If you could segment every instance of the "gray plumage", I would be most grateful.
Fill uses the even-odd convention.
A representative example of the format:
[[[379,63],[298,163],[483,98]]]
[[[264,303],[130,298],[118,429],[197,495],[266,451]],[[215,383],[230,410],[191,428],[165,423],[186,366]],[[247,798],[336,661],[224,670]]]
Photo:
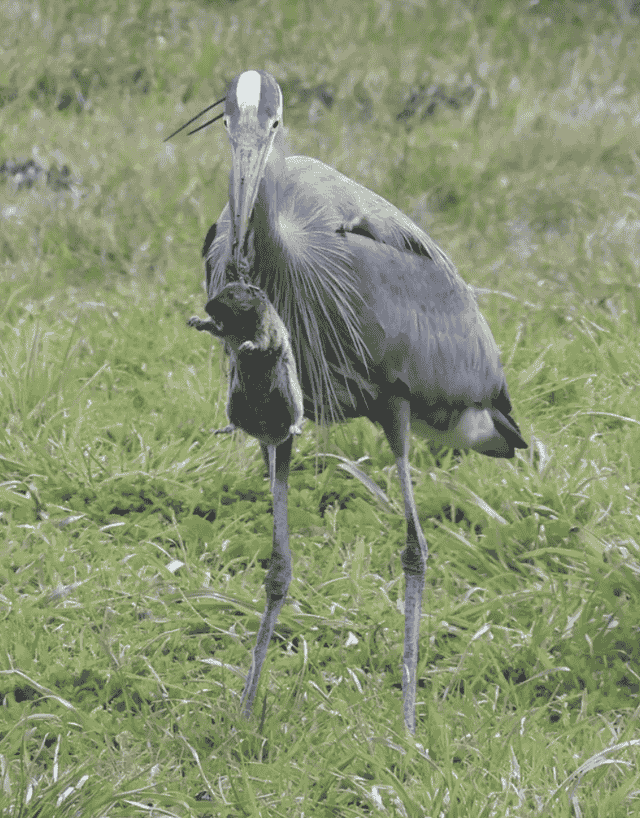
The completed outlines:
[[[274,78],[265,71],[245,71],[230,82],[222,118],[232,146],[232,169],[229,182],[229,202],[207,234],[204,245],[207,293],[212,297],[234,277],[246,275],[267,294],[290,333],[304,399],[304,414],[323,423],[363,415],[382,425],[395,458],[404,499],[407,535],[402,561],[406,579],[403,678],[404,717],[408,728],[414,732],[420,614],[428,551],[414,499],[408,457],[411,429],[443,445],[472,449],[493,457],[513,457],[516,448],[527,448],[516,423],[497,346],[472,292],[445,254],[429,236],[391,203],[321,162],[304,156],[285,156],[282,135],[283,94]],[[267,602],[243,695],[244,713],[250,712],[270,637],[292,575],[287,523],[287,484],[291,446],[290,437],[278,449],[274,491],[274,530],[272,562],[266,580]]]

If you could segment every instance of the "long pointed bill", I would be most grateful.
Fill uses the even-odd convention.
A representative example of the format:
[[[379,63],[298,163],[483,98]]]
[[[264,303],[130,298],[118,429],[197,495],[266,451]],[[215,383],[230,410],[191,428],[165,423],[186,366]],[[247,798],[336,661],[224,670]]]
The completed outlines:
[[[267,160],[273,140],[251,132],[244,132],[237,141],[232,141],[232,172],[229,195],[232,211],[234,236],[233,245],[233,257],[237,266],[248,251],[246,245],[250,220],[257,197],[260,183],[264,175]]]

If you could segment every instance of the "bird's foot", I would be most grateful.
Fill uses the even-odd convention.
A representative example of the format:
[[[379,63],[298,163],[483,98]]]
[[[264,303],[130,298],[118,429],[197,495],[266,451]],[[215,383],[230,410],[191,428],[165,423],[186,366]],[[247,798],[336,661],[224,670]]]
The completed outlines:
[[[247,340],[241,344],[238,348],[238,352],[249,351],[253,351],[259,348],[252,340]]]
[[[235,424],[231,423],[224,427],[219,429],[215,430],[214,434],[227,434],[233,432],[236,428]]]

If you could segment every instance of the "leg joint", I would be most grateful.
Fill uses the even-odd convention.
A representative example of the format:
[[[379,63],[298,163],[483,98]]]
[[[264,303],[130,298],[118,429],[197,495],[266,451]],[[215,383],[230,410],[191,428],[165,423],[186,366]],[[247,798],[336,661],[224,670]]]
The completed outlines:
[[[426,572],[427,557],[428,553],[426,543],[423,537],[418,537],[415,527],[410,520],[408,524],[407,542],[406,546],[401,555],[402,564],[405,575],[409,574],[419,576],[424,576]]]
[[[269,568],[266,575],[265,582],[265,586],[267,595],[270,600],[275,600],[282,599],[286,596],[292,577],[292,568],[291,561],[273,554],[271,559]]]

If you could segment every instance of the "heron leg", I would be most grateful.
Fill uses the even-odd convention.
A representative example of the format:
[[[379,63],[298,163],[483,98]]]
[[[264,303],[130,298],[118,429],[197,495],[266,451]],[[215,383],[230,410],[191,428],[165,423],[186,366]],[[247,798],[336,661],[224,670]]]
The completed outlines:
[[[275,529],[275,496],[274,492],[275,488],[276,464],[276,459],[277,447],[274,445],[268,445],[267,448],[268,465],[270,489],[274,500],[274,531]]]
[[[410,430],[410,402],[396,397],[388,405],[389,415],[383,427],[396,461],[397,470],[403,496],[407,526],[406,546],[402,553],[402,564],[405,575],[405,627],[402,686],[405,724],[411,732],[415,732],[415,711],[420,621],[428,551],[427,543],[420,524],[411,481],[409,462]]]
[[[269,466],[273,499],[273,545],[271,558],[265,581],[266,595],[266,604],[260,624],[252,656],[252,660],[242,696],[242,706],[245,717],[250,714],[257,689],[262,667],[279,613],[283,605],[292,576],[292,563],[289,542],[287,505],[288,479],[293,440],[291,436],[277,447],[261,444],[263,455]]]

